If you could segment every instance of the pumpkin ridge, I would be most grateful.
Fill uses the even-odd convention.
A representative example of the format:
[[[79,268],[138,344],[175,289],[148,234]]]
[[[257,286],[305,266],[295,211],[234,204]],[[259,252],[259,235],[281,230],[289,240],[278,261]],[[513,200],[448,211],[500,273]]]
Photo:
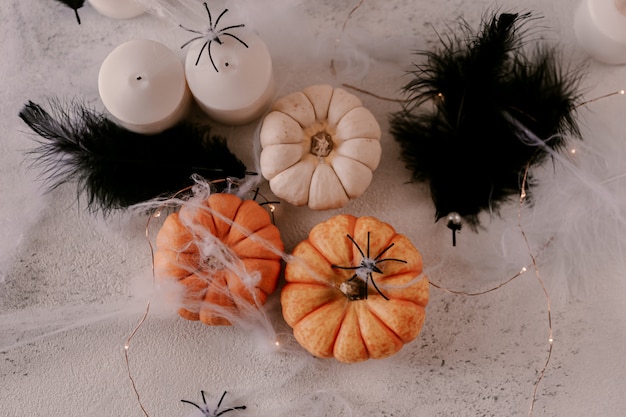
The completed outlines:
[[[360,326],[358,318],[359,315],[357,311],[356,305],[349,303],[346,309],[346,312],[343,317],[336,336],[335,337],[335,342],[333,346],[333,353],[338,341],[338,337],[344,325],[349,326],[346,322],[346,318],[348,314],[347,308],[352,308],[356,317],[356,325],[355,327],[358,332],[358,336],[360,340],[365,351],[366,359],[371,357],[371,353],[363,336]]]
[[[341,88],[334,88],[333,92],[329,101],[329,111],[328,120],[331,125],[330,120],[331,116],[330,113],[330,109],[333,108],[333,104],[336,104],[335,100],[336,98],[341,101],[340,95],[344,94],[344,97],[354,97],[355,101],[353,106],[339,115],[334,115],[334,118],[336,118],[336,123],[332,127],[336,129],[340,121],[352,110],[357,107],[363,106],[362,101],[358,97],[353,95],[345,90]]]
[[[400,347],[405,344],[402,338],[397,335],[388,325],[372,312],[366,304],[362,304],[362,309],[366,309],[372,319],[376,321],[383,329],[388,331],[391,338],[396,338],[394,345],[400,345]],[[373,342],[368,338],[364,338],[365,346],[369,353],[370,353],[370,357],[377,358],[381,358],[389,356],[391,354],[395,353],[400,349],[396,349],[392,352],[387,353],[382,356],[372,356],[372,350],[368,348],[368,344]],[[364,316],[365,315],[360,313],[358,323],[361,334],[369,334],[363,328],[366,322]]]
[[[222,240],[226,238],[230,233],[235,218],[240,209],[243,202],[239,204],[231,219],[230,217],[225,215],[221,212],[217,210],[210,208],[211,213],[213,218],[217,217],[221,221],[227,224],[228,226],[227,230],[221,234],[223,236],[215,236],[219,239]],[[217,229],[217,224],[216,227]]]
[[[413,286],[419,285],[422,280],[427,280],[428,278],[424,272],[418,272],[416,269],[415,271],[401,272],[392,274],[382,275],[378,278],[386,284],[394,285],[395,283],[391,281],[397,280],[408,274],[412,272],[417,272],[413,278],[415,279],[421,276],[421,278],[410,285],[406,286],[407,288]]]
[[[278,261],[282,258],[280,254],[275,253],[274,249],[282,252],[284,249],[283,245],[276,247],[272,242],[274,236],[280,237],[280,230],[274,225],[270,223],[269,224],[228,247],[236,253],[240,259],[248,259],[252,258],[259,259],[274,260]],[[247,246],[259,246],[258,249],[263,252],[258,254],[258,256],[250,256],[251,252]]]
[[[231,221],[230,227],[228,231],[222,239],[228,246],[232,246],[248,238],[269,225],[271,225],[271,219],[266,210],[253,200],[244,200],[238,208]],[[257,217],[258,223],[254,224],[254,229],[242,225],[243,221],[245,221],[245,214]],[[238,222],[240,214],[243,218]]]
[[[378,315],[375,312],[369,305],[370,304],[366,303],[366,307],[369,312],[370,313],[385,327],[394,335],[400,340],[404,343],[406,343],[403,337],[402,337],[392,328]],[[416,305],[421,308],[423,308],[424,307],[420,305],[409,300],[401,300],[403,301],[410,302]],[[393,299],[397,300],[399,299],[395,298]],[[366,301],[368,300],[364,300],[362,301]]]
[[[314,314],[320,310],[321,309],[331,304],[337,303],[341,303],[343,300],[339,297],[335,297],[317,306],[313,309],[304,315],[300,320],[300,321],[306,319],[309,315]],[[343,309],[343,314],[341,320],[342,321],[345,316],[349,303],[345,302]]]
[[[344,278],[336,269],[332,268],[333,264],[329,258],[325,249],[319,246],[319,242],[323,241],[323,237],[312,239],[310,233],[308,241],[311,247],[316,250],[321,257],[327,260],[333,272],[333,277],[339,277],[343,281],[350,278]],[[338,230],[335,232],[341,232],[344,236],[354,234],[354,231],[357,219],[355,216],[348,214],[337,215],[345,218],[348,222],[346,230]],[[340,262],[335,262],[338,263],[353,264],[354,256],[353,252],[351,248],[352,243],[349,243],[348,255],[348,259],[339,259]],[[342,274],[346,277],[350,277],[351,275],[349,271]]]
[[[321,312],[319,311],[328,305],[343,301],[339,298],[334,298],[327,301],[323,304],[321,304],[313,309],[303,316],[302,316],[298,322],[302,321],[313,314],[317,314]],[[346,302],[343,308],[343,312],[339,321],[339,326],[337,326],[337,333],[335,333],[335,337],[336,337],[343,322],[343,320],[346,316],[346,311],[350,304]],[[335,346],[335,342],[333,342],[333,347]]]
[[[326,316],[326,311],[323,311],[323,306],[302,317],[294,326],[294,335],[301,344],[307,345],[315,339],[306,338],[303,340],[299,340],[299,336],[302,336],[301,332],[306,326],[310,326],[311,322],[318,322]],[[333,345],[329,346],[330,356],[326,355],[322,357],[331,357],[336,344],[336,338],[343,322],[346,316],[347,309],[345,305],[337,319],[335,325],[335,321],[323,320],[321,322],[334,324],[333,332],[330,336]],[[330,307],[331,303],[325,303],[324,306],[327,310]]]
[[[308,95],[303,91],[302,90],[302,95],[306,98],[309,103],[310,103],[313,110],[313,113],[315,117],[316,122],[318,120],[317,115],[315,111],[315,105]],[[303,127],[304,129],[304,126]]]
[[[337,336],[343,324],[349,308],[350,308],[349,303],[345,303],[343,307],[341,316],[339,320],[339,324],[337,327],[333,336],[333,343],[331,348],[331,352],[334,351],[337,341]],[[318,310],[320,309],[316,309],[316,311]]]

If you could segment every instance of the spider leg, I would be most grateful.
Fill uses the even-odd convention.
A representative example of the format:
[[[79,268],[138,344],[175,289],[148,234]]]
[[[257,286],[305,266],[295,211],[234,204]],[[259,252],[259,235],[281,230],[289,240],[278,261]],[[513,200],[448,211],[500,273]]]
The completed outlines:
[[[195,37],[184,43],[181,47],[181,49],[185,48],[188,45],[194,41],[200,39],[204,38],[204,36],[197,36],[199,37]]]
[[[216,32],[218,34],[224,33],[226,31],[230,29],[236,28],[245,27],[245,24],[237,24],[239,25],[234,25],[226,27],[221,29]]]
[[[395,243],[391,243],[391,244],[381,251],[374,259],[374,260],[378,260],[382,255],[392,247],[396,244]]]
[[[367,258],[371,257],[370,256],[370,233],[368,230],[367,237]]]
[[[205,2],[203,3],[208,15],[209,21],[209,26],[212,30],[213,28],[212,21],[212,17],[207,2]]]
[[[218,410],[221,406],[223,400],[227,392],[228,391],[224,391],[220,399],[220,400],[217,405],[217,408]]]
[[[206,411],[198,405],[190,401],[186,400],[181,400],[181,402],[193,405],[194,406],[204,413]]]
[[[363,252],[359,246],[353,238],[348,234],[347,235],[348,239],[355,245],[362,257],[366,257],[365,256]]]
[[[331,268],[341,269],[348,270],[356,270],[361,268],[361,266],[352,266],[348,267],[333,265],[331,265]]]
[[[206,406],[207,405],[205,395],[205,391],[201,390],[201,393],[204,405]]]
[[[372,284],[376,290],[385,300],[389,300],[389,298],[379,289],[374,280],[372,274],[371,276],[371,272],[368,276],[371,280]]]
[[[381,262],[390,261],[394,261],[404,263],[409,263],[406,261],[401,259],[391,258],[384,258],[386,259],[377,260],[376,263],[377,264]]]
[[[225,13],[228,12],[228,9],[224,9],[220,15],[218,17],[215,23],[214,29],[215,28],[218,26],[220,20]]]
[[[244,404],[243,406],[239,406],[226,409],[222,411],[215,415],[215,417],[218,417],[227,412],[235,410],[244,410],[247,408]]]
[[[209,47],[209,52],[210,50],[210,41],[206,41],[208,42],[205,42],[200,51],[197,58],[195,65],[197,66],[201,57],[202,53],[207,46],[208,43]]]
[[[219,71],[217,67],[214,62],[211,52],[211,41],[209,41],[208,46],[208,52],[210,60],[216,72],[220,72]]]
[[[229,36],[235,39],[241,43],[241,44],[247,48],[248,48],[248,45],[246,43],[236,36],[229,33],[223,33],[219,36]]]
[[[186,27],[181,24],[178,26],[185,30],[189,32],[198,34],[202,35],[204,34],[200,31],[192,29],[190,29]]]
[[[375,265],[371,268],[372,270],[372,272],[383,273],[383,271]]]

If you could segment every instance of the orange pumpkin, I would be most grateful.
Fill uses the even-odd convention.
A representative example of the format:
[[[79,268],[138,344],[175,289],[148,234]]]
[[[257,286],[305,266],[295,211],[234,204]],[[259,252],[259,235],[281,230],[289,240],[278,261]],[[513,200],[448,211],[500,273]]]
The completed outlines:
[[[324,358],[333,357],[342,362],[352,363],[372,358],[383,358],[398,352],[404,345],[417,337],[423,325],[429,295],[427,278],[422,275],[422,256],[406,236],[396,233],[393,227],[373,217],[356,217],[349,215],[338,215],[312,228],[307,239],[298,244],[293,252],[294,259],[287,264],[285,272],[286,283],[281,292],[281,302],[284,319],[293,329],[296,340],[313,355]]]
[[[156,238],[157,249],[154,255],[155,275],[158,280],[175,280],[183,287],[183,304],[179,311],[180,316],[189,320],[200,320],[209,325],[230,325],[231,314],[238,316],[242,309],[255,308],[264,304],[268,295],[275,291],[281,268],[281,253],[284,248],[279,231],[272,223],[268,212],[253,200],[243,200],[233,194],[213,194],[200,204],[185,204],[179,211],[168,215]]]

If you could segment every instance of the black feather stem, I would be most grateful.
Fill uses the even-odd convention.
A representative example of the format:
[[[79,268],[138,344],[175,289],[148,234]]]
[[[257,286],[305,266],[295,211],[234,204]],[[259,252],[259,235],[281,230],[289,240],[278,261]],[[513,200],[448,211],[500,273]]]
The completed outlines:
[[[479,225],[478,216],[484,209],[496,214],[501,204],[520,191],[521,181],[527,166],[540,163],[548,153],[548,148],[556,150],[564,146],[567,135],[580,137],[574,113],[579,96],[577,90],[581,75],[580,71],[566,71],[559,67],[556,50],[539,46],[531,53],[526,52],[525,24],[534,19],[530,14],[502,13],[483,20],[481,30],[472,34],[467,24],[461,27],[461,33],[440,39],[442,44],[440,50],[417,52],[426,63],[417,64],[410,74],[414,77],[405,87],[408,99],[402,110],[391,115],[390,131],[401,147],[402,158],[414,181],[428,182],[435,207],[436,220],[456,212],[475,230]],[[529,143],[527,136],[521,133],[520,125],[529,130],[540,143]],[[427,111],[423,105],[430,101],[434,104]]]
[[[78,10],[79,8],[83,7],[84,3],[84,0],[56,0],[59,2],[66,5],[67,6],[74,10],[75,14],[78,24],[81,24],[80,15],[79,17]]]
[[[208,180],[246,177],[246,166],[229,150],[225,138],[218,136],[211,136],[209,128],[182,123],[156,135],[142,135],[123,128],[99,113],[78,102],[74,102],[65,107],[56,100],[50,100],[50,113],[31,101],[19,112],[19,117],[40,137],[36,139],[39,145],[26,153],[31,159],[31,167],[42,168],[40,175],[49,191],[65,183],[77,182],[77,195],[85,194],[88,208],[91,212],[101,211],[105,216],[115,209],[122,209],[157,197],[168,196],[194,183],[191,176],[198,175]]]

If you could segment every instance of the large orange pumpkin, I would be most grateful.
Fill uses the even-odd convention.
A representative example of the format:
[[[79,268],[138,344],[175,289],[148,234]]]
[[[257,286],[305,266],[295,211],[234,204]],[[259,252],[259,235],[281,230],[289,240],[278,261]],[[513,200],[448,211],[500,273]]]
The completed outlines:
[[[227,317],[235,317],[243,309],[256,308],[265,303],[266,297],[275,290],[281,269],[281,254],[284,249],[279,230],[272,223],[268,212],[253,200],[243,200],[234,195],[215,193],[200,204],[186,204],[177,212],[170,214],[165,221],[156,238],[155,265],[155,275],[158,280],[174,280],[183,286],[183,305],[178,311],[182,317],[191,320],[200,320],[209,325],[227,325],[232,324]]]
[[[356,217],[349,215],[338,215],[314,227],[306,240],[299,243],[292,252],[294,259],[288,263],[285,272],[286,283],[281,292],[281,302],[284,319],[293,329],[296,340],[313,355],[324,358],[333,357],[342,362],[352,363],[372,358],[383,358],[398,352],[404,345],[417,337],[423,325],[428,297],[428,280],[422,273],[422,256],[406,236],[396,233],[393,227],[373,217]]]

